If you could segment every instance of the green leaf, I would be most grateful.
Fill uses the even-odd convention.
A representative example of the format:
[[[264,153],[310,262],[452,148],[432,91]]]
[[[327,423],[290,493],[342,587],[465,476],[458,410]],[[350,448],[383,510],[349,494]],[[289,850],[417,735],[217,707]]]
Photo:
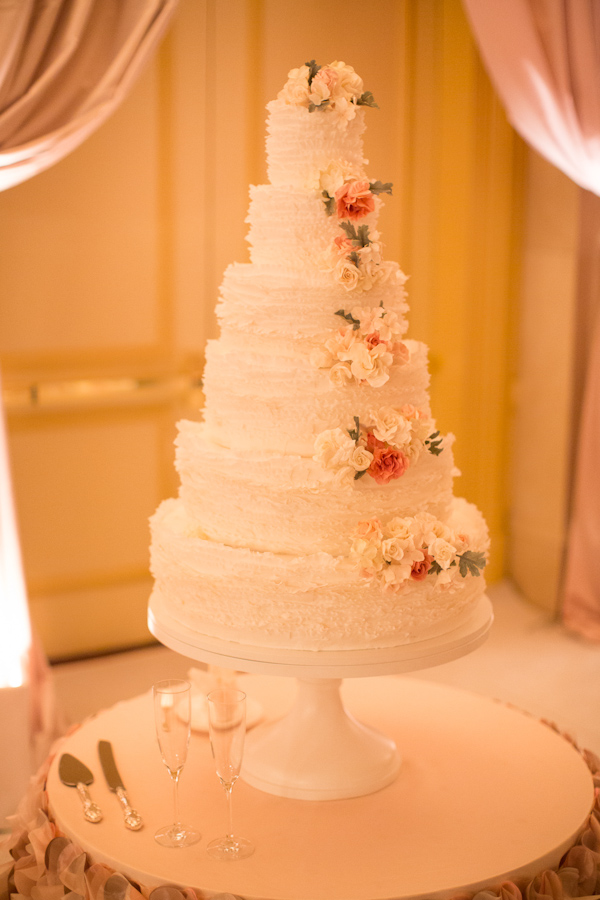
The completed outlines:
[[[340,226],[350,240],[357,241],[359,240],[355,227],[350,221],[345,221],[340,223]]]
[[[468,573],[474,576],[480,576],[480,570],[484,568],[486,564],[485,556],[482,552],[466,551],[464,553],[459,555],[459,571],[461,576],[466,577]]]
[[[377,195],[383,193],[392,194],[393,183],[383,183],[379,180],[369,184],[370,192]]]
[[[431,565],[430,569],[429,569],[427,574],[439,574],[442,570],[441,571],[441,566],[434,560]]]
[[[377,108],[379,108],[377,104],[374,99],[373,95],[371,91],[366,91],[356,100],[356,104],[360,106],[362,105]]]
[[[308,82],[309,88],[313,79],[318,72],[321,68],[321,66],[317,65],[315,59],[312,60],[305,63],[309,70]]]
[[[322,191],[322,195],[324,199],[325,209],[328,216],[332,216],[335,211],[335,198],[331,197],[326,191]]]
[[[360,422],[359,417],[355,416],[354,419],[355,425],[355,429],[348,429],[348,433],[352,440],[357,444],[360,436]]]
[[[360,262],[360,259],[356,251],[352,251],[347,258],[349,260],[356,266],[358,267]]]
[[[351,313],[347,313],[342,309],[338,310],[334,314],[340,316],[353,325],[353,329],[357,331],[360,327],[360,320],[356,319],[352,317]]]
[[[425,445],[429,451],[431,453],[436,456],[440,455],[444,449],[442,445],[443,439],[440,435],[439,429],[429,436],[424,442]]]
[[[367,472],[367,469],[361,471],[357,471],[354,476],[354,480],[357,480],[364,476]]]
[[[367,224],[359,226],[357,234],[357,238],[360,247],[366,247],[370,243],[369,234],[369,229]]]

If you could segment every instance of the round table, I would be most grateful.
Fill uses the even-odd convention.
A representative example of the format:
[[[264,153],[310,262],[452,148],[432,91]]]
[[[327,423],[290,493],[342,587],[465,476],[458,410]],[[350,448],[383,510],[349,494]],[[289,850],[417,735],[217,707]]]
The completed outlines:
[[[75,790],[59,783],[57,757],[52,764],[47,783],[50,810],[59,827],[97,862],[103,862],[145,886],[168,883],[268,900],[378,900],[391,898],[440,897],[513,878],[531,878],[547,867],[556,866],[586,821],[594,800],[592,776],[578,751],[555,732],[528,715],[478,695],[406,677],[374,677],[345,681],[342,690],[346,707],[365,723],[393,738],[404,755],[398,779],[379,792],[347,800],[317,801],[293,800],[257,790],[240,779],[233,792],[235,830],[253,840],[257,850],[249,859],[228,864],[209,859],[205,843],[226,830],[225,797],[215,774],[207,735],[194,733],[180,787],[182,818],[202,831],[202,843],[186,850],[169,850],[156,845],[152,835],[171,818],[172,788],[155,741],[151,692],[99,713],[68,737],[60,752],[70,752],[88,765],[96,777],[89,791],[105,812],[103,822],[96,825],[85,822]],[[110,740],[131,801],[145,819],[141,832],[126,832],[119,804],[106,785],[98,760],[97,741]],[[240,686],[262,703],[268,720],[284,715],[293,704],[294,684],[289,678],[251,675],[239,677]]]

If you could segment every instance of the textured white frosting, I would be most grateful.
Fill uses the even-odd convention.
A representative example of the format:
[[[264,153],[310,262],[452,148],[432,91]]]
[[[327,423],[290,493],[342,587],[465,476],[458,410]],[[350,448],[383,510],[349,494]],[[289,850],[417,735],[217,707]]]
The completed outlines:
[[[152,520],[152,569],[157,581],[151,602],[155,616],[163,609],[188,628],[212,637],[263,646],[310,650],[387,647],[429,638],[455,627],[460,616],[481,596],[484,586],[482,577],[463,579],[452,592],[435,590],[429,582],[408,582],[405,590],[398,593],[382,590],[377,584],[360,579],[349,559],[319,552],[307,555],[286,555],[234,547],[198,536],[196,523],[187,516],[182,500],[167,500],[161,505]],[[448,523],[483,540],[487,531],[479,511],[462,500],[454,500]]]
[[[397,314],[400,334],[405,332],[407,306],[403,277],[395,263],[386,270],[389,279],[366,290],[348,290],[333,277],[326,250],[341,232],[336,216],[327,217],[318,176],[333,161],[364,171],[362,140],[365,110],[360,108],[344,130],[333,125],[325,110],[312,112],[277,100],[269,105],[267,153],[270,184],[252,188],[248,220],[251,263],[231,265],[224,274],[217,311],[221,334],[206,347],[204,423],[180,422],[176,462],[181,481],[180,498],[163,503],[152,519],[152,570],[156,581],[152,604],[155,616],[162,610],[199,634],[256,645],[316,650],[394,646],[450,631],[485,589],[483,577],[467,576],[444,586],[433,577],[405,582],[397,593],[363,577],[350,553],[352,534],[360,520],[431,513],[479,550],[487,546],[487,528],[478,510],[453,496],[452,436],[446,436],[439,457],[424,450],[402,476],[382,486],[368,475],[343,487],[313,456],[316,436],[327,430],[352,428],[355,415],[364,423],[381,407],[401,408],[408,403],[430,416],[426,346],[416,341],[405,341],[408,357],[398,352],[386,383],[377,387],[355,380],[340,386],[331,382],[327,368],[318,368],[314,356],[346,322],[335,313],[365,307]],[[374,210],[361,220],[374,236],[381,200],[376,198]]]
[[[303,555],[313,553],[316,548],[335,555],[343,555],[348,549],[348,535],[352,533],[358,521],[371,517],[375,509],[383,519],[413,514],[420,510],[445,519],[449,513],[452,495],[453,462],[449,439],[445,439],[444,452],[436,457],[425,451],[402,477],[386,485],[379,485],[368,476],[349,486],[337,485],[333,480],[332,474],[311,458],[280,454],[269,450],[240,452],[220,447],[206,439],[204,426],[199,423],[184,421],[179,423],[180,432],[177,442],[177,466],[181,480],[181,498],[190,518],[207,538],[234,546],[256,550]]]
[[[289,105],[279,99],[268,103],[267,136],[266,142],[268,179],[272,185],[285,185],[303,188],[314,178],[315,173],[325,169],[332,160],[342,159],[360,169],[369,162],[363,158],[363,145],[362,136],[365,129],[365,109],[358,109],[355,118],[343,129],[332,127],[331,120],[322,110],[311,113],[306,109]]]
[[[352,427],[354,415],[365,419],[373,408],[411,404],[429,414],[428,376],[425,344],[409,341],[410,362],[402,366],[392,367],[389,381],[375,392],[368,385],[354,384],[335,386],[330,380],[326,370],[319,370],[310,361],[311,342],[298,339],[294,341],[229,331],[226,336],[207,345],[204,380],[206,404],[204,413],[208,438],[224,447],[274,451],[312,456],[316,436],[324,430],[337,427]]]

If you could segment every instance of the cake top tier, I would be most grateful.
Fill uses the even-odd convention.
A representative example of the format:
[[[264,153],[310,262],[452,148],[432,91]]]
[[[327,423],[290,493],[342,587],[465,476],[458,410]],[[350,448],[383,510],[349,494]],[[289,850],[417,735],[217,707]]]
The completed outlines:
[[[269,181],[275,185],[287,185],[310,189],[318,187],[319,176],[333,161],[348,166],[359,178],[367,161],[363,158],[364,106],[376,106],[371,92],[364,90],[362,80],[350,65],[336,61],[327,66],[320,67],[313,61],[289,72],[288,80],[275,101],[268,104],[267,139],[267,158]]]

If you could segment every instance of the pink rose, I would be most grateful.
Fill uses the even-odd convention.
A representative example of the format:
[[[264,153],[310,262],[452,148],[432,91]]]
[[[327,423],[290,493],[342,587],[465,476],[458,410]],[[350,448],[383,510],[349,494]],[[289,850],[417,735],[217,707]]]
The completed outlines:
[[[393,346],[393,352],[397,363],[401,364],[405,364],[409,362],[410,356],[410,352],[407,346],[402,342],[396,342]]]
[[[342,219],[359,220],[375,210],[375,201],[367,180],[349,182],[343,185],[335,192],[336,210],[337,218]]]
[[[343,235],[340,235],[334,239],[333,243],[336,249],[340,254],[349,254],[354,248],[351,240]]]
[[[384,442],[377,439],[373,433],[369,431],[367,434],[367,449],[373,453],[377,450],[384,450],[387,446]]]
[[[388,342],[382,340],[380,337],[378,332],[373,332],[366,336],[365,341],[370,350],[371,349],[380,344],[388,344]]]
[[[386,484],[391,480],[401,477],[405,472],[409,465],[409,460],[403,453],[390,447],[384,449],[374,448],[374,458],[368,470],[368,474],[379,484]]]
[[[327,67],[322,67],[313,78],[311,86],[316,82],[322,82],[328,89],[330,93],[332,92],[339,79],[337,73],[334,69]]]
[[[411,579],[418,581],[423,581],[426,577],[433,561],[433,557],[426,553],[424,553],[424,559],[413,563],[411,571]]]

